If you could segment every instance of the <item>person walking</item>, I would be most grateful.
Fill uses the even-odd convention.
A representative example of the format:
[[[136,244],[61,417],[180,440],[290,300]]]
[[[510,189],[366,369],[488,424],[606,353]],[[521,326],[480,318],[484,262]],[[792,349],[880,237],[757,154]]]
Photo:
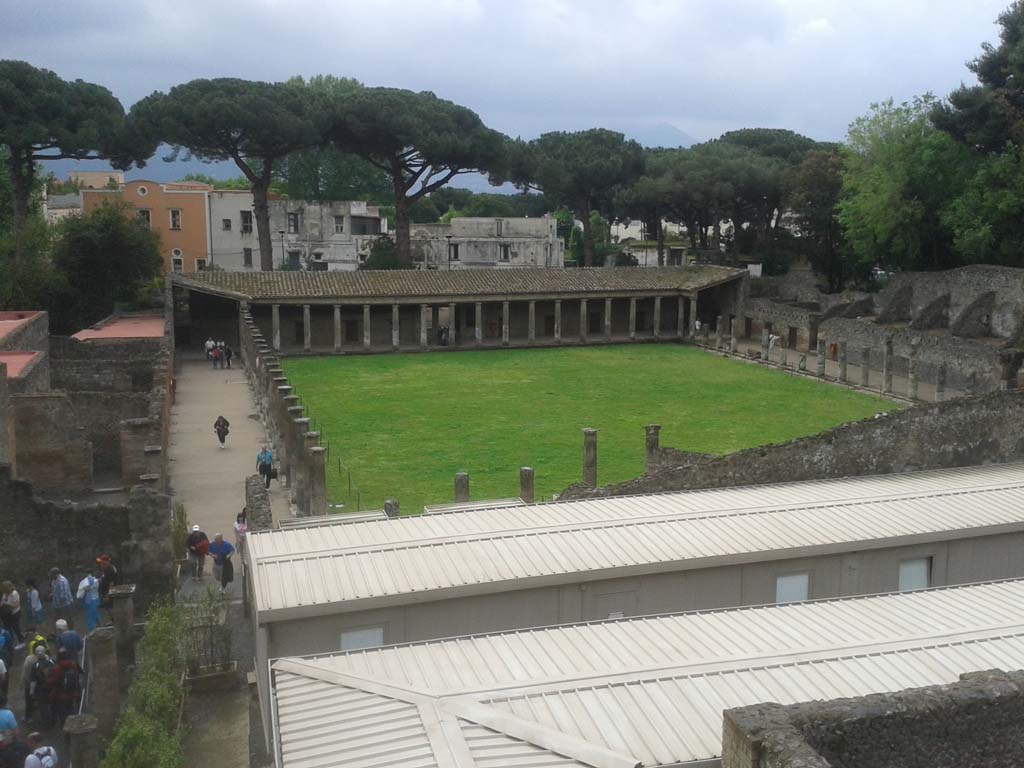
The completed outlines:
[[[110,555],[103,554],[96,558],[96,563],[100,572],[100,582],[99,593],[101,605],[108,610],[112,610],[112,599],[109,593],[111,588],[120,582],[119,572]]]
[[[220,583],[222,592],[224,592],[228,583],[233,580],[233,566],[230,559],[235,550],[231,543],[224,540],[221,533],[217,533],[209,548],[209,553],[213,558],[212,570],[214,579]]]
[[[236,520],[233,526],[235,533],[235,547],[237,551],[241,552],[245,543],[245,538],[248,530],[247,517],[247,508],[243,508],[243,510],[236,516]]]
[[[32,626],[39,627],[44,624],[44,611],[35,579],[29,578],[25,579],[26,587],[26,597],[28,605],[28,615],[31,622]]]
[[[264,480],[266,489],[269,489],[272,473],[273,457],[272,453],[265,443],[257,455],[257,466],[259,474]]]
[[[207,341],[205,343],[204,348],[205,346],[206,357],[208,361],[212,361],[212,353],[215,346],[215,342],[213,341],[212,337],[208,337]]]
[[[225,344],[223,351],[223,358],[227,368],[230,369],[233,356],[233,351],[230,345]]]
[[[56,750],[51,746],[44,745],[43,735],[38,732],[33,732],[27,736],[27,744],[31,752],[26,758],[24,764],[24,768],[56,768],[58,764],[58,756]]]
[[[24,648],[24,638],[21,628],[21,604],[20,595],[14,587],[13,583],[9,581],[3,581],[0,585],[0,592],[2,596],[0,600],[0,620],[2,624],[16,639],[15,651]]]
[[[52,721],[63,728],[64,722],[69,715],[75,712],[80,698],[82,687],[82,670],[78,662],[68,651],[61,649],[58,653],[58,660],[50,674],[48,682]]]
[[[218,365],[222,370],[225,366],[225,355],[224,353],[225,345],[223,341],[217,341],[217,351]]]
[[[189,558],[192,562],[192,572],[193,578],[202,579],[204,570],[206,556],[210,546],[210,542],[205,532],[201,531],[199,525],[193,525],[192,530],[186,540],[186,544],[188,552]]]
[[[49,683],[55,664],[44,646],[37,646],[35,654],[30,657],[33,661],[27,683],[26,710],[30,699],[33,709],[33,722],[46,729],[52,724],[52,716],[50,706],[50,694]],[[26,720],[30,719],[27,712]]]
[[[69,582],[57,566],[49,570],[50,586],[50,598],[55,620],[66,619],[70,616],[74,600]]]
[[[68,624],[65,620],[59,620],[56,625],[56,644],[59,651],[64,650],[68,651],[72,658],[76,659],[80,665],[83,663],[84,643],[81,637],[76,631],[69,629]]]
[[[215,345],[211,350],[210,355],[210,359],[213,370],[218,367],[220,349]]]
[[[219,415],[214,424],[214,430],[219,440],[222,450],[225,446],[225,442],[229,432],[230,423],[228,421],[223,415]]]
[[[100,596],[99,591],[100,584],[98,579],[89,572],[79,584],[76,595],[78,599],[83,601],[86,609],[86,622],[87,632],[91,632],[99,623]]]

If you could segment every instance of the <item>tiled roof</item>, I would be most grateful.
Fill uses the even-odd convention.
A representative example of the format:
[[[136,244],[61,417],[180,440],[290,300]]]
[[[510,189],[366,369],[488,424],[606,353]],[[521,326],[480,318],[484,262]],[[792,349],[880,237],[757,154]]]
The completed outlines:
[[[256,301],[278,299],[330,299],[477,296],[580,294],[609,292],[690,291],[709,287],[742,277],[746,271],[716,266],[693,267],[564,269],[523,269],[433,271],[413,270],[308,272],[304,271],[244,272],[208,271],[172,277],[176,283],[202,290],[247,296]]]

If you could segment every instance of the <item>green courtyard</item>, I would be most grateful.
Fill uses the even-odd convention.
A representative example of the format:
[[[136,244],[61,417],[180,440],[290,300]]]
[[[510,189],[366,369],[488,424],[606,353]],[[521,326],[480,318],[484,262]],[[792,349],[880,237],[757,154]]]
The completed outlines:
[[[635,477],[643,471],[644,424],[661,423],[661,444],[683,450],[719,454],[807,435],[896,406],[879,398],[676,345],[632,345],[626,346],[286,359],[285,371],[329,447],[327,479],[329,500],[350,510],[380,508],[385,498],[398,498],[404,512],[420,511],[423,505],[452,502],[454,473],[470,472],[472,499],[517,497],[519,468],[526,465],[535,468],[537,498],[547,500],[581,478],[582,427],[598,428],[599,483],[603,485]]]

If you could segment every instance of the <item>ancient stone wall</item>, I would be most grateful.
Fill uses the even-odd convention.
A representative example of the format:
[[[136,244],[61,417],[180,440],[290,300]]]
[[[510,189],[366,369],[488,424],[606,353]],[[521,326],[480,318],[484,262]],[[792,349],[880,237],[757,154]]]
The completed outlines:
[[[1018,461],[1024,461],[1024,393],[1012,391],[919,406],[839,426],[818,435],[732,453],[706,463],[666,468],[630,481],[595,489],[573,486],[559,496],[564,499],[624,495],[859,476]],[[638,436],[638,451],[644,447]]]
[[[30,321],[0,338],[0,351],[27,351],[48,352],[48,312],[38,312]],[[22,313],[5,313],[5,319],[16,319],[10,315],[18,315]],[[32,312],[25,312],[26,317],[33,314]]]
[[[13,416],[15,439],[15,462],[19,478],[33,483],[38,493],[64,498],[89,492],[92,488],[93,472],[92,446],[81,424],[78,410],[64,392],[47,392],[27,395],[11,395],[9,401]]]
[[[724,713],[722,768],[974,768],[998,768],[1024,765],[1024,672],[987,671],[962,675],[960,682],[862,697],[791,705],[765,704],[729,710]]]

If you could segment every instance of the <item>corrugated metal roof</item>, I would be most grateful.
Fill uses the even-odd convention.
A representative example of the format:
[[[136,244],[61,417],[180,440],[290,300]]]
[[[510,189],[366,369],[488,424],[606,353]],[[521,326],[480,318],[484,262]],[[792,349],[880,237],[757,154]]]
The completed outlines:
[[[445,757],[458,753],[465,768],[487,765],[481,755],[463,749],[462,736],[448,731],[424,737],[395,706],[365,698],[386,695],[460,718],[462,735],[473,725],[537,747],[541,752],[510,748],[501,764],[513,768],[530,765],[546,751],[581,765],[664,765],[715,758],[721,754],[722,710],[769,701],[784,703],[854,696],[952,682],[962,673],[993,668],[1024,669],[1024,581],[1016,580],[906,594],[843,599],[799,605],[729,610],[428,642],[399,648],[349,654],[350,669],[340,656],[272,662],[283,768],[312,768],[331,764],[294,756],[309,734],[342,752],[352,738],[380,747],[380,757],[351,763],[359,766],[432,765],[424,751]],[[425,668],[443,658],[475,668],[473,680],[457,679]],[[342,706],[350,690],[363,694],[362,709]],[[360,669],[357,660],[388,659],[386,666]],[[399,763],[383,745],[408,754],[409,762]],[[502,668],[495,674],[484,670],[497,654]],[[642,666],[623,670],[622,657]],[[536,650],[543,646],[548,658],[539,660]],[[604,668],[608,653],[618,665]],[[323,682],[342,690],[333,695]]]
[[[390,521],[259,533],[249,536],[248,545],[253,564],[256,604],[263,621],[397,604],[422,599],[425,592],[438,599],[567,582],[709,566],[718,562],[787,557],[850,546],[884,546],[910,540],[942,539],[961,531],[1024,530],[1024,465],[972,470],[893,477],[848,485],[841,500],[809,500],[800,483],[784,489],[758,488],[594,500],[492,511],[479,530],[431,537],[425,528],[431,521],[456,519],[472,529],[474,515],[487,516],[487,511],[430,515],[414,521]],[[809,496],[830,493],[818,483],[808,483]],[[499,531],[496,515],[506,515],[513,521]],[[729,493],[744,497],[747,503],[730,506]],[[526,525],[532,513],[545,519],[539,526]],[[394,530],[393,541],[376,540]]]
[[[536,295],[666,291],[679,292],[698,290],[741,278],[746,274],[745,270],[709,265],[687,267],[559,269],[519,268],[509,269],[412,270],[298,271],[249,272],[203,271],[185,276],[173,275],[172,280],[178,284],[202,290],[247,296],[256,301],[315,299],[363,299],[435,297]]]

